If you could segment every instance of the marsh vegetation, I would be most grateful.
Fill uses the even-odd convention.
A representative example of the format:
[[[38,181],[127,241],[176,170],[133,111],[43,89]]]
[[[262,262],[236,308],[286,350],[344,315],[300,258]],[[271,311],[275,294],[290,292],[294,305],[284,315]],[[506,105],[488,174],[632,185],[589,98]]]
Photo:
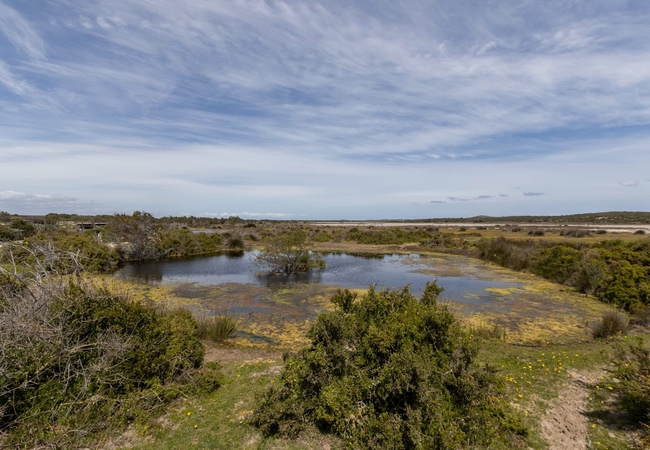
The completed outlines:
[[[609,448],[643,447],[648,441],[641,423],[648,421],[648,343],[650,242],[646,236],[567,230],[550,222],[543,235],[529,235],[526,225],[493,229],[469,222],[461,229],[403,225],[384,229],[369,226],[327,227],[297,222],[243,221],[239,219],[154,218],[145,213],[106,217],[107,226],[79,233],[56,227],[52,221],[27,227],[7,221],[0,233],[2,248],[0,303],[1,361],[2,445],[81,447],[118,435],[128,427],[136,430],[131,444],[145,448],[184,448],[190,441],[198,448],[276,447],[281,448],[379,446],[449,448],[465,442],[478,448],[547,448],[539,427],[548,406],[573,377],[603,371],[585,385],[590,399],[586,405],[589,439]],[[363,289],[335,294],[335,287],[313,283],[239,287],[232,283],[217,288],[203,285],[115,284],[110,277],[101,282],[93,273],[112,272],[128,261],[170,259],[229,250],[231,238],[241,238],[235,247],[266,255],[258,264],[262,272],[290,274],[321,267],[317,252],[338,251],[427,254],[449,269],[409,267],[423,277],[475,274],[478,267],[490,267],[514,285],[490,287],[492,305],[500,305],[502,315],[479,302],[471,316],[454,304],[441,304],[430,289],[419,298],[407,289]],[[553,316],[547,335],[530,333],[537,321]],[[261,313],[247,305],[263,306],[278,321],[260,322]],[[484,263],[458,256],[443,256],[441,252],[481,258]],[[423,362],[438,359],[441,373]],[[221,361],[221,367],[203,361],[206,348],[210,361]],[[201,291],[207,302],[195,308]],[[280,362],[279,351],[292,351]]]

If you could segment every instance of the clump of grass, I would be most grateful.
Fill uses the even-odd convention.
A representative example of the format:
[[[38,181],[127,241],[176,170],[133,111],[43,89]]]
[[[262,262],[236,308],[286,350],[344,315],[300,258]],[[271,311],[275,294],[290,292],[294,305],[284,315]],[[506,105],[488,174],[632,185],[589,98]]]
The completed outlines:
[[[197,320],[198,328],[198,336],[202,339],[208,339],[218,343],[234,337],[238,327],[238,320],[231,314],[225,311],[225,313],[209,316],[203,316]]]
[[[225,245],[229,250],[240,250],[244,249],[244,239],[239,235],[232,235],[227,238]]]
[[[507,336],[505,328],[496,324],[492,326],[484,325],[470,325],[467,329],[468,333],[472,336],[479,337],[485,339],[495,339],[505,341]]]
[[[613,336],[627,334],[629,329],[629,322],[627,318],[623,313],[616,311],[610,311],[603,314],[600,322],[598,322],[592,326],[592,336],[595,338],[609,338]]]
[[[532,230],[528,231],[527,235],[532,236],[543,236],[545,235],[545,231],[541,230]]]
[[[635,235],[643,235],[645,234],[645,230],[639,229],[634,232]]]

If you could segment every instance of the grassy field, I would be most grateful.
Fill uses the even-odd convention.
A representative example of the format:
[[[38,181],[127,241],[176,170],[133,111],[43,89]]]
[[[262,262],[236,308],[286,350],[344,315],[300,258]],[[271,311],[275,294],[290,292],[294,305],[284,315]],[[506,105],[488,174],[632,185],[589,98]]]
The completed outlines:
[[[445,274],[462,276],[481,266],[489,267],[499,279],[515,280],[522,287],[514,289],[493,289],[494,298],[509,307],[505,310],[450,305],[468,328],[477,332],[476,339],[484,340],[479,362],[493,364],[506,382],[507,394],[501,401],[515,405],[524,415],[531,431],[527,444],[532,449],[545,449],[555,437],[549,433],[553,416],[572,415],[566,419],[584,432],[585,449],[626,449],[632,446],[636,427],[617,412],[618,382],[613,375],[611,362],[617,342],[624,344],[635,336],[621,336],[607,342],[591,339],[589,326],[612,307],[568,287],[553,283],[531,274],[514,272],[488,263],[455,255],[443,255],[416,242],[393,245],[366,245],[344,240],[348,229],[327,230],[334,236],[333,241],[314,243],[313,248],[320,250],[381,253],[419,253],[446,259]],[[206,360],[219,362],[223,370],[223,385],[215,392],[205,397],[185,399],[175,402],[163,416],[141,434],[134,428],[97,444],[97,448],[176,449],[289,449],[343,448],[343,443],[333,437],[312,430],[295,440],[265,438],[249,422],[258,394],[276,382],[283,366],[282,351],[297,349],[308,344],[306,334],[315,314],[332,309],[329,299],[336,288],[306,284],[289,290],[277,290],[267,301],[275,305],[274,320],[250,320],[240,323],[240,332],[237,338],[222,346],[207,341]],[[108,289],[170,309],[183,306],[197,316],[223,307],[222,301],[245,305],[269,294],[257,286],[231,285],[200,287],[189,285],[166,286],[124,283],[109,276],[98,276]],[[441,230],[467,242],[467,248],[449,249],[449,253],[475,256],[475,245],[482,239],[504,236],[516,240],[536,240],[552,243],[575,243],[588,244],[617,239],[627,242],[647,240],[647,236],[624,233],[593,234],[582,238],[568,238],[560,235],[561,228],[548,228],[543,236],[529,236],[526,229],[515,233],[510,229],[484,229],[479,225],[468,224],[465,232],[459,229]],[[261,236],[276,231],[274,226],[261,225],[254,231]],[[650,334],[638,328],[632,333],[648,340]],[[498,330],[498,338],[482,338],[481,334],[491,334],[488,330]],[[263,246],[263,242],[246,240],[247,246]],[[322,233],[314,226],[297,224],[316,233]],[[431,269],[432,277],[445,275]]]
[[[612,403],[616,397],[615,382],[609,372],[610,366],[607,362],[611,355],[613,343],[596,342],[570,345],[518,346],[490,338],[484,343],[480,358],[481,362],[493,364],[499,369],[508,386],[508,396],[501,401],[512,403],[524,413],[531,433],[528,439],[529,447],[535,449],[549,448],[541,424],[558,398],[569,386],[579,383],[588,399],[585,406],[584,425],[589,449],[626,449],[631,447],[631,434],[625,430],[630,426],[615,413]],[[314,429],[294,441],[274,438],[265,438],[247,421],[255,407],[255,396],[275,382],[282,367],[281,354],[253,349],[234,349],[226,347],[210,347],[208,358],[221,359],[224,375],[224,384],[218,391],[205,398],[184,400],[176,403],[168,414],[158,421],[159,428],[147,436],[139,436],[132,430],[104,444],[104,448],[167,449],[302,449],[343,448],[342,443],[332,436],[323,435]]]

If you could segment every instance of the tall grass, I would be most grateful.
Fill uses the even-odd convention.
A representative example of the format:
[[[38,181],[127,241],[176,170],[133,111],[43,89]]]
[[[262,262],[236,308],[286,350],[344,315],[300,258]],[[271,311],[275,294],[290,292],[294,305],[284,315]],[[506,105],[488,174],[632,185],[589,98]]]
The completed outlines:
[[[225,245],[228,249],[233,250],[240,250],[244,249],[245,243],[244,244],[244,239],[239,235],[232,235],[227,238]]]
[[[629,322],[624,313],[617,311],[610,311],[603,314],[600,322],[598,322],[592,326],[592,336],[595,338],[608,338],[617,335],[627,334],[629,327]]]
[[[238,326],[238,320],[233,315],[228,312],[220,314],[200,317],[197,321],[198,327],[198,338],[211,340],[215,342],[222,342],[235,336]]]

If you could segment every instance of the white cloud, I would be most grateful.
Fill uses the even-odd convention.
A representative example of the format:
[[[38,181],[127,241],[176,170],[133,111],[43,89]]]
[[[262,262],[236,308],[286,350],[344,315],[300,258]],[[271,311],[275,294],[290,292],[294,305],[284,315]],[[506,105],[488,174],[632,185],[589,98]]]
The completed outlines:
[[[11,190],[0,191],[0,207],[9,211],[17,211],[27,213],[38,214],[57,211],[62,212],[73,212],[86,211],[90,213],[95,210],[95,205],[91,203],[79,202],[76,198],[60,195],[38,194],[25,193]]]
[[[30,58],[37,59],[45,58],[45,46],[43,41],[27,20],[14,9],[6,5],[0,0],[0,31],[14,46],[18,50],[27,54]]]
[[[578,9],[562,1],[536,3],[443,1],[399,6],[333,0],[328,2],[129,0],[46,3],[38,15],[20,2],[5,0],[0,6],[0,25],[13,18],[0,43],[18,49],[19,58],[0,60],[0,86],[11,93],[0,100],[0,189],[61,193],[87,203],[94,199],[113,209],[141,209],[172,213],[191,205],[193,211],[306,211],[318,218],[322,214],[410,214],[394,205],[430,204],[431,199],[455,199],[434,207],[461,215],[480,205],[492,208],[523,208],[522,192],[536,189],[548,194],[535,200],[536,208],[582,207],[587,200],[602,209],[616,200],[642,205],[645,184],[621,197],[615,188],[620,179],[646,179],[647,155],[639,145],[649,138],[645,130],[650,122],[650,67],[647,63],[647,11],[598,0]],[[503,192],[487,202],[461,201],[487,199],[485,192]]]
[[[635,187],[639,185],[639,183],[635,181],[620,181],[619,184],[625,187]]]

